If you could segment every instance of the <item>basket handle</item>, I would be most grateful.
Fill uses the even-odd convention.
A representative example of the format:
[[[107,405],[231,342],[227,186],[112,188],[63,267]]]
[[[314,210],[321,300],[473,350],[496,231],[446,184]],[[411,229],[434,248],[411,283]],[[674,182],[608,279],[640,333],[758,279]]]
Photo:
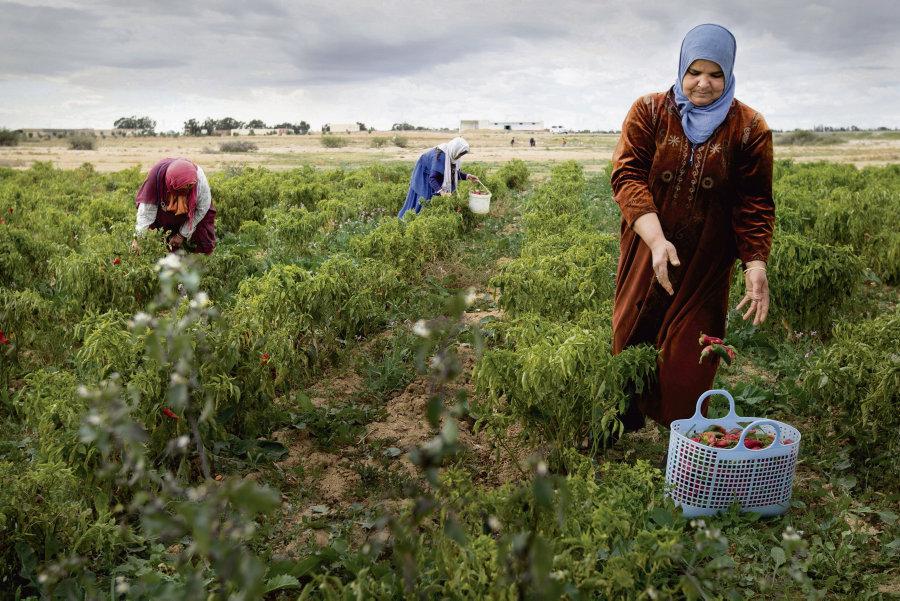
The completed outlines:
[[[766,419],[757,419],[746,426],[742,431],[737,444],[735,448],[739,449],[743,449],[744,441],[747,435],[754,429],[762,425],[772,425],[776,433],[772,443],[768,446],[763,448],[768,448],[776,444],[783,444],[782,441],[783,436],[781,426],[777,421]]]
[[[702,413],[702,403],[709,397],[715,395],[721,395],[726,397],[729,402],[729,412],[727,416],[728,417],[738,418],[735,407],[735,402],[731,394],[727,390],[721,389],[712,389],[714,390],[709,390],[700,395],[697,402],[695,412],[693,419],[703,418]]]

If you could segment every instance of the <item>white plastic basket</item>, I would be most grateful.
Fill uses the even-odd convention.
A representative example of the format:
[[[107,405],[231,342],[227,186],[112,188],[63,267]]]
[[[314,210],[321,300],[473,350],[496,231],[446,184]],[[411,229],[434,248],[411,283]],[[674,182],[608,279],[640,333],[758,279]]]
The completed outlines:
[[[742,510],[768,516],[782,514],[789,508],[801,437],[800,432],[791,426],[774,420],[752,417],[741,417],[736,414],[734,399],[727,390],[711,390],[702,394],[697,401],[695,413],[691,418],[673,421],[671,425],[666,475],[667,493],[682,510],[686,517],[711,515],[728,508],[735,501],[739,502]],[[710,425],[719,425],[728,429],[743,428],[736,446],[730,449],[710,447],[691,440],[689,434],[706,430]],[[713,395],[723,395],[729,400],[730,410],[726,417],[708,420],[700,413],[703,401]],[[756,427],[774,436],[773,443],[764,449],[752,450],[744,446],[745,436]],[[784,444],[783,439],[792,439],[791,444]]]
[[[486,191],[479,194],[474,190],[469,192],[469,198],[468,202],[469,208],[473,213],[480,214],[488,214],[490,210],[490,202],[492,195],[491,193]]]

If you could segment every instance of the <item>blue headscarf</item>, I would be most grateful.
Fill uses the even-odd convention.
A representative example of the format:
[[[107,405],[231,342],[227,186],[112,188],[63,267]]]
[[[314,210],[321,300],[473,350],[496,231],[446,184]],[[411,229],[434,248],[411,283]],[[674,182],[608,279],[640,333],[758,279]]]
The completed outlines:
[[[696,145],[706,141],[726,117],[734,98],[735,84],[733,69],[736,51],[736,40],[729,30],[719,25],[711,24],[704,24],[693,28],[686,35],[681,46],[678,77],[674,87],[675,100],[680,113],[684,131],[689,140]],[[694,106],[683,93],[682,81],[689,66],[697,59],[703,59],[715,62],[722,70],[727,83],[722,95],[714,102],[705,106]]]

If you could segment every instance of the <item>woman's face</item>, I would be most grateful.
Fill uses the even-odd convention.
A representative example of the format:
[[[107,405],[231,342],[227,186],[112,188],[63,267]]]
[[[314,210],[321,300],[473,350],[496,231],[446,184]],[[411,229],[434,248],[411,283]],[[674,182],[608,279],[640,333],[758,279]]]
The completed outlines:
[[[189,186],[184,188],[178,189],[170,190],[168,196],[168,206],[174,207],[180,202],[178,201],[186,203],[191,192],[191,187]]]
[[[722,96],[725,88],[725,80],[723,71],[717,63],[703,59],[698,59],[691,63],[684,76],[682,82],[683,93],[694,106],[704,106],[712,103]]]

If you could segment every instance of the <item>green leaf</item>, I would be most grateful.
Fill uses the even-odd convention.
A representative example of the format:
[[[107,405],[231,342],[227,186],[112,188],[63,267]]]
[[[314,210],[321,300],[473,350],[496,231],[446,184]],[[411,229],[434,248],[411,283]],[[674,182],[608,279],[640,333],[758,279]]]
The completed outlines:
[[[267,579],[264,591],[266,593],[270,593],[274,591],[289,589],[300,588],[300,581],[295,577],[288,574],[283,574]]]
[[[780,547],[773,547],[770,552],[771,555],[777,567],[779,567],[786,562],[786,557],[784,549]]]
[[[721,555],[711,560],[709,564],[708,564],[710,568],[718,570],[721,569],[732,568],[736,566],[734,559],[729,555]]]

